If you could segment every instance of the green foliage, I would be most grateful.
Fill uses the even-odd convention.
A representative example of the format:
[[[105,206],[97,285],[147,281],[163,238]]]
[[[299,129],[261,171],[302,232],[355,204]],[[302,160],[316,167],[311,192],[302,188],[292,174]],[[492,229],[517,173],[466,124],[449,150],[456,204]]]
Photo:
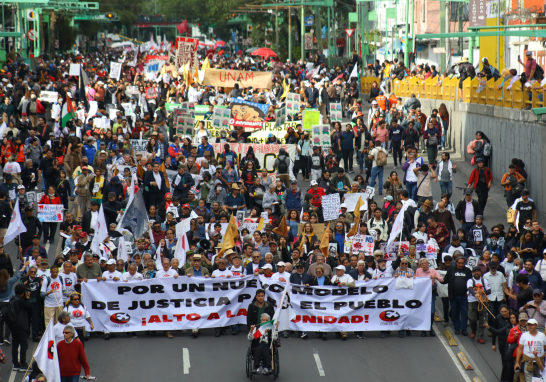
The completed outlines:
[[[60,36],[59,41],[59,51],[63,52],[64,51],[71,50],[75,42],[76,36],[75,29],[70,26],[70,22],[68,17],[61,17],[56,24],[56,29],[58,32],[58,36]]]

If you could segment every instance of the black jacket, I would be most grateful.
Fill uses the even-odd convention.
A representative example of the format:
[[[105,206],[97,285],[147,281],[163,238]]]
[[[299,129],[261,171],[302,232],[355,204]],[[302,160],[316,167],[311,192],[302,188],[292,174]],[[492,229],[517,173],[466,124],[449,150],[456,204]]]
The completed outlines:
[[[168,191],[165,181],[165,176],[163,172],[159,171],[158,173],[161,179],[161,188],[151,185],[152,182],[155,182],[154,172],[152,171],[148,171],[145,176],[144,183],[146,189],[148,193],[158,195],[157,193],[162,196]]]
[[[496,345],[496,340],[498,337],[499,344],[499,348],[506,347],[508,334],[511,328],[512,328],[512,324],[510,323],[509,319],[504,318],[500,313],[495,319],[493,324],[488,330],[493,333],[492,340],[492,345]]]
[[[32,306],[29,301],[24,299],[19,296],[15,295],[10,300],[11,304],[12,300],[15,305],[15,311],[17,315],[17,320],[13,325],[9,325],[12,331],[23,331],[30,334],[29,314],[32,310]]]
[[[317,286],[319,285],[317,279],[317,277],[313,277],[311,282],[310,285],[311,286]],[[332,285],[330,278],[329,278],[326,276],[323,277],[325,278],[324,285]]]
[[[0,228],[8,228],[12,216],[13,210],[10,203],[6,201],[7,199],[6,197],[6,200],[0,200]]]
[[[83,215],[82,220],[82,231],[88,233],[90,229],[91,220],[92,220],[91,210],[87,210]]]
[[[248,306],[247,319],[247,326],[250,328],[251,325],[255,325],[260,322],[261,318],[259,317],[258,316],[259,312],[259,308],[256,304],[256,301],[254,301]],[[266,301],[264,301],[265,306],[264,313],[268,313],[271,318],[272,319],[274,315],[275,311],[274,307],[269,303]]]
[[[11,279],[14,275],[13,265],[10,256],[5,251],[4,254],[0,254],[0,270],[5,269],[8,273]]]
[[[304,285],[308,284],[311,285],[312,279],[311,275],[304,273],[301,276],[297,273],[292,273],[290,277],[290,283],[298,285]]]
[[[22,232],[20,236],[21,238],[21,243],[26,245],[20,245],[21,247],[26,248],[31,244],[32,238],[36,235],[41,238],[42,232],[42,224],[35,216],[28,218],[23,215],[22,220],[27,230],[26,232]]]
[[[181,178],[177,184],[174,188],[173,197],[180,199],[187,198],[191,187],[195,185],[195,182],[192,176],[186,171],[183,175],[178,174],[175,178],[173,182],[177,180],[179,176]],[[186,187],[183,186],[186,185]]]
[[[358,269],[355,269],[351,271],[350,270],[349,275],[356,281],[358,281]],[[365,278],[372,279],[372,277],[367,270],[364,270]]]
[[[106,201],[108,202],[102,204],[104,212],[105,219],[108,227],[111,225],[109,224],[115,223],[117,219],[118,211],[122,210],[122,206],[121,202],[117,201],[112,202],[110,201]]]
[[[459,221],[464,220],[462,221],[466,222],[465,219],[466,199],[462,199],[458,204],[455,210],[456,215],[456,219]],[[472,205],[474,209],[474,215],[481,215],[483,212],[478,202],[474,199],[472,199]]]

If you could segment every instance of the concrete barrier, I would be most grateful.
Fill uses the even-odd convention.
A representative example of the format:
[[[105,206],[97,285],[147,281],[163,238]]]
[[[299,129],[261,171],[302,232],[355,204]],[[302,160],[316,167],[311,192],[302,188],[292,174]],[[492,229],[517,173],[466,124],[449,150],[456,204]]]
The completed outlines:
[[[546,125],[543,121],[539,122],[533,112],[524,110],[477,104],[471,104],[453,101],[426,99],[420,99],[422,112],[429,116],[433,109],[438,109],[441,104],[445,104],[450,114],[449,128],[447,137],[450,147],[466,161],[470,162],[472,156],[465,151],[469,142],[475,139],[475,132],[482,131],[491,139],[492,151],[490,166],[494,179],[494,187],[500,187],[500,180],[507,171],[512,158],[523,159],[528,177],[527,187],[530,191],[530,196],[537,205],[538,212],[537,216],[541,225],[546,224]],[[369,95],[363,95],[362,99],[367,99]],[[408,98],[403,97],[404,104]]]

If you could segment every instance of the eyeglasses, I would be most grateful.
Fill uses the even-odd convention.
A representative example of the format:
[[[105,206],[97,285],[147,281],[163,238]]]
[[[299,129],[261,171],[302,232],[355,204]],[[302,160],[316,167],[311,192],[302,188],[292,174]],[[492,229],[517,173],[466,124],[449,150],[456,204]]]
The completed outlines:
[[[72,332],[68,331],[63,331],[63,334],[69,334]]]
[[[202,260],[197,259],[195,260],[192,261],[194,262],[199,262]]]
[[[260,256],[253,256],[253,258],[260,258]]]

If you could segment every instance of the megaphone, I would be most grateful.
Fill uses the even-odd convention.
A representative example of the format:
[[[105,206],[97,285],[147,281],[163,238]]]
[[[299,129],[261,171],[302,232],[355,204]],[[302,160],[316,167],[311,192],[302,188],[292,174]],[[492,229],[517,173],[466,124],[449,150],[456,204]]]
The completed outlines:
[[[212,247],[210,243],[211,242],[205,239],[203,239],[199,241],[198,246],[200,248],[206,251],[208,251]]]

